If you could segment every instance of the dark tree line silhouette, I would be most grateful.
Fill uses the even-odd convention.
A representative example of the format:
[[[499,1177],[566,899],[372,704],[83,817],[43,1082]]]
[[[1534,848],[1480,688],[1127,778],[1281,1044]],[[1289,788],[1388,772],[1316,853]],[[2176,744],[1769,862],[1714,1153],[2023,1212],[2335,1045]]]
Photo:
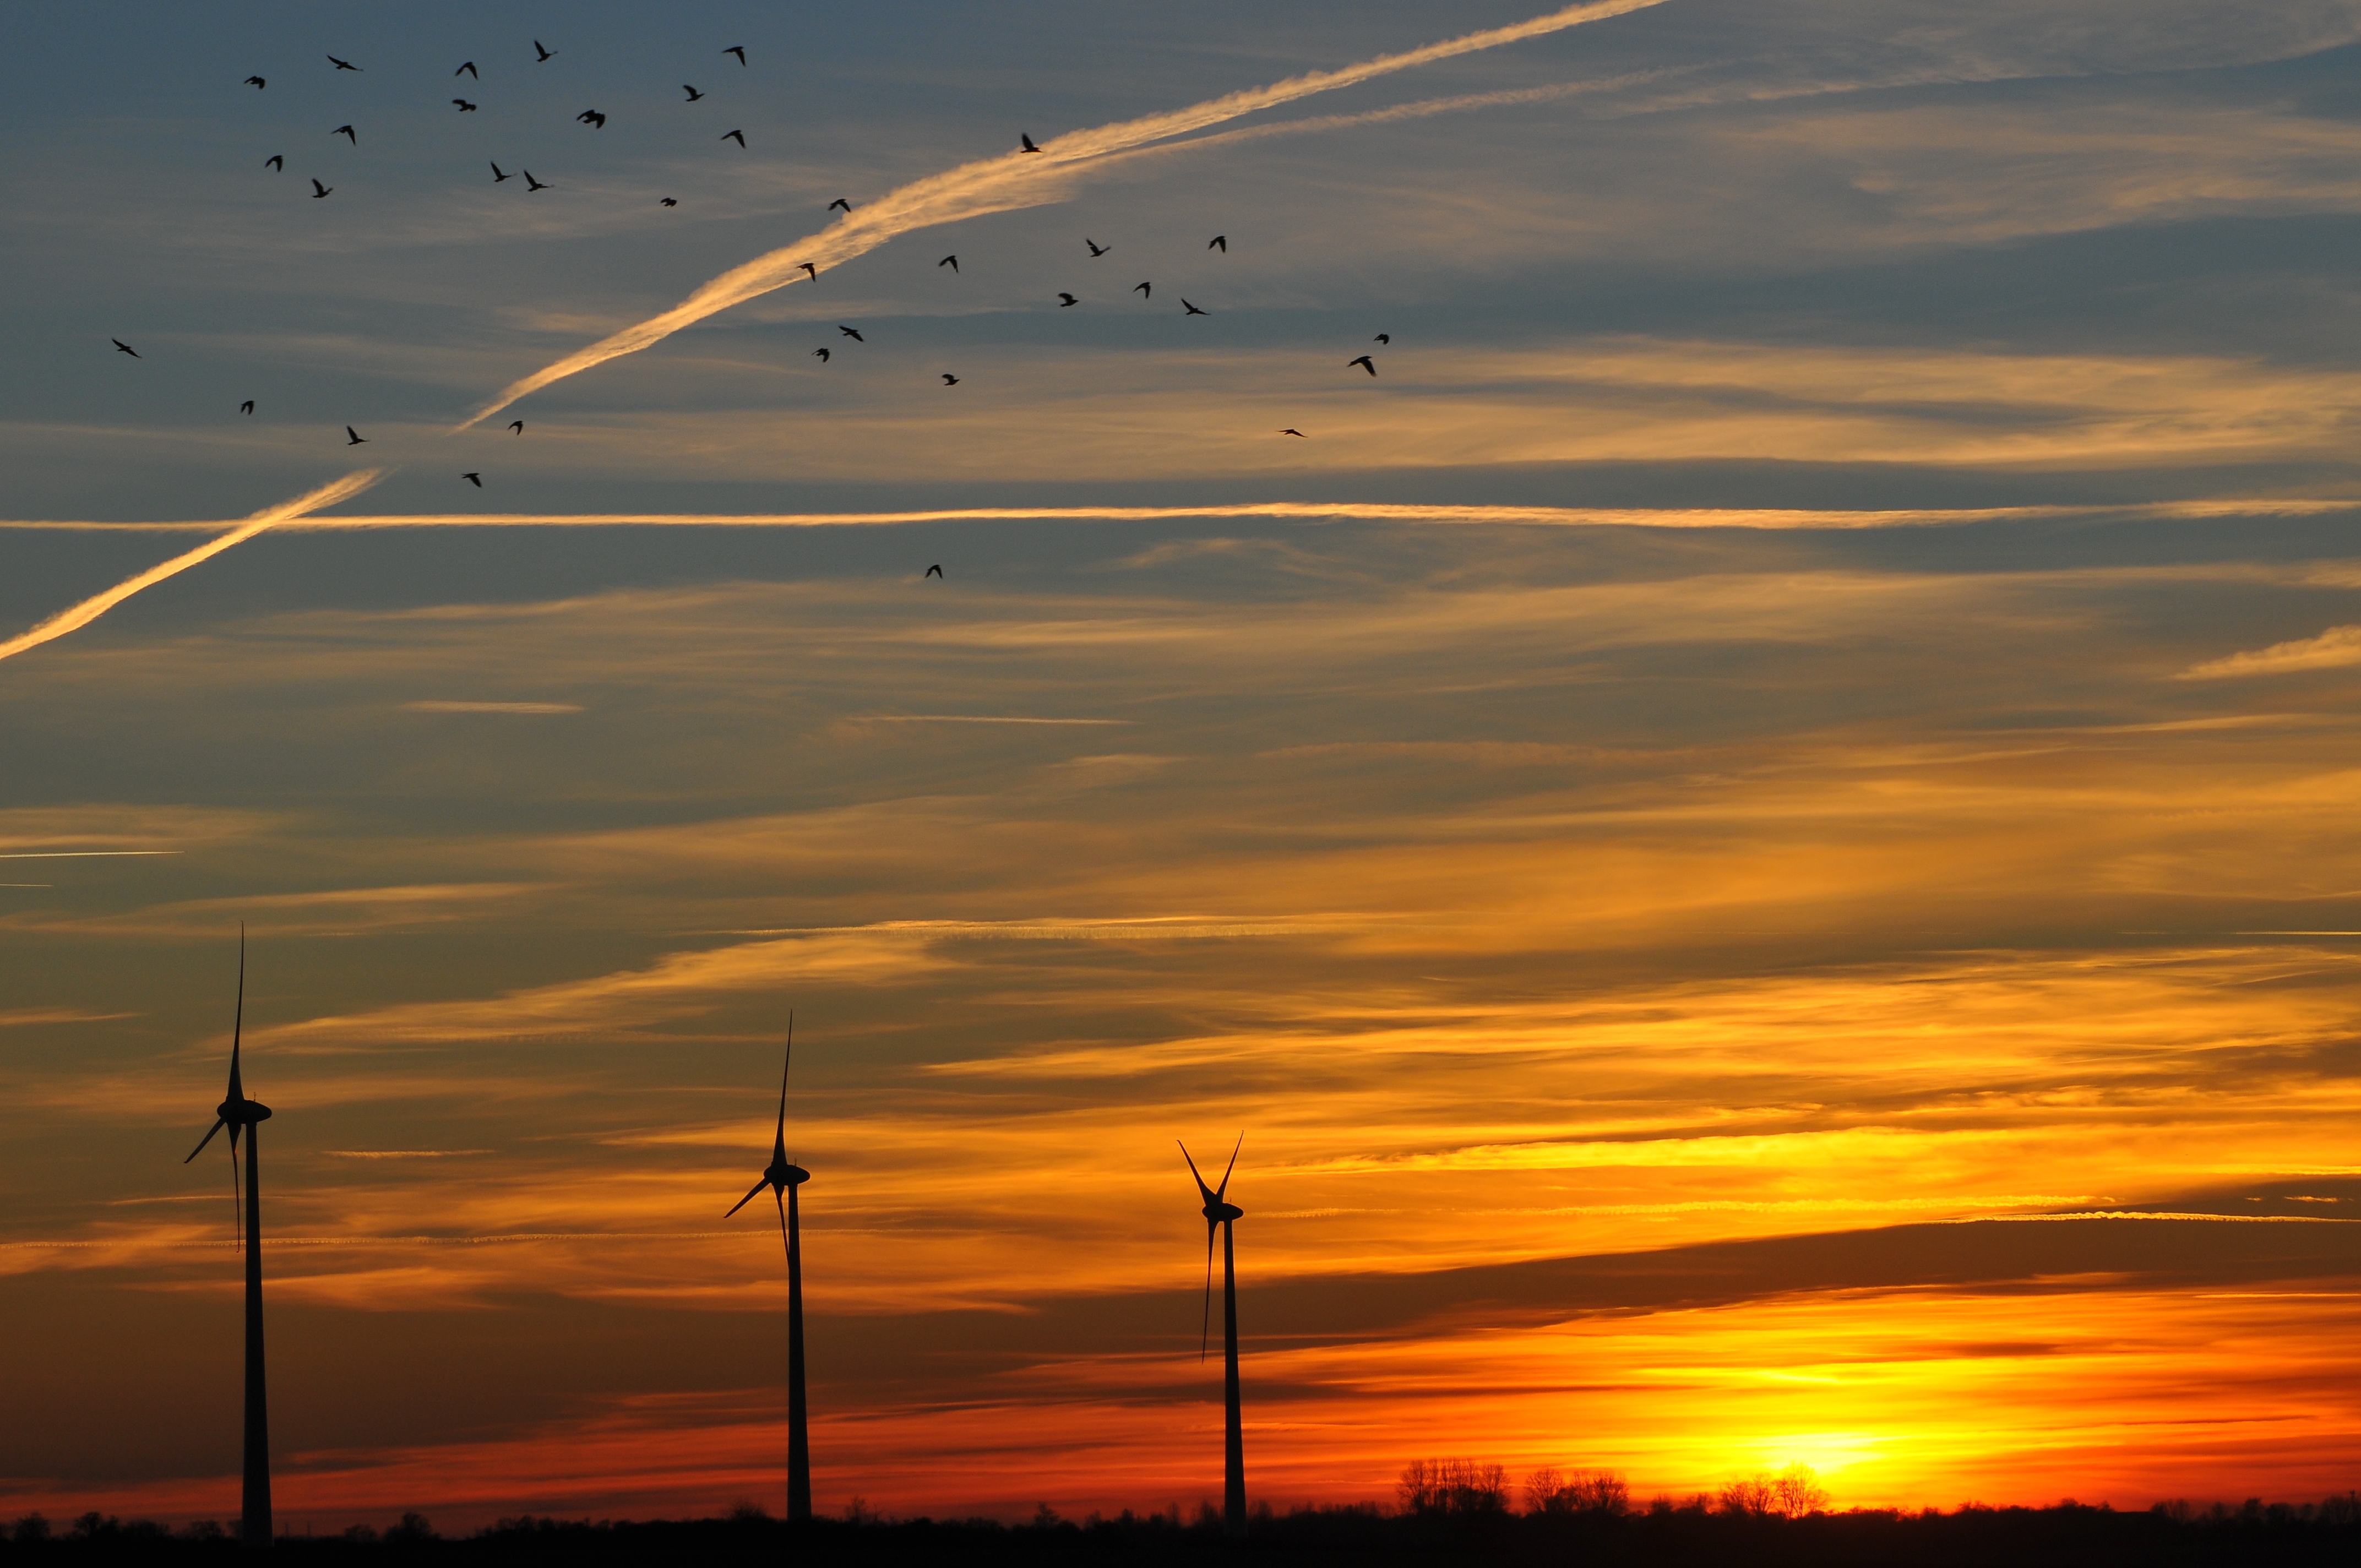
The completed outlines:
[[[1503,1517],[1512,1512],[1510,1474],[1501,1464],[1458,1458],[1416,1460],[1405,1466],[1395,1487],[1400,1511],[1411,1516],[1471,1518]],[[1672,1512],[1683,1508],[1741,1517],[1797,1519],[1827,1511],[1832,1500],[1811,1467],[1797,1463],[1778,1473],[1761,1472],[1736,1479],[1710,1494],[1698,1494],[1685,1505],[1662,1497],[1648,1506],[1651,1512]],[[1601,1468],[1564,1473],[1546,1465],[1529,1474],[1522,1486],[1527,1514],[1543,1518],[1619,1519],[1634,1511],[1628,1483],[1620,1474]]]
[[[1242,1541],[1225,1535],[1217,1506],[1069,1520],[1045,1503],[1027,1523],[884,1518],[857,1500],[843,1516],[787,1524],[748,1506],[726,1519],[642,1522],[515,1518],[465,1536],[443,1537],[414,1512],[381,1531],[361,1525],[331,1535],[280,1534],[271,1551],[315,1568],[435,1562],[463,1568],[695,1563],[718,1568],[912,1564],[1305,1564],[1309,1568],[1367,1568],[1465,1563],[1618,1568],[2191,1568],[2253,1564],[2350,1567],[2361,1558],[2361,1497],[2346,1492],[2317,1503],[2163,1504],[2134,1512],[2066,1502],[2048,1508],[1783,1512],[1812,1498],[1779,1489],[1783,1475],[1753,1475],[1713,1492],[1634,1504],[1621,1477],[1607,1470],[1537,1471],[1524,1478],[1520,1512],[1504,1466],[1473,1460],[1423,1460],[1406,1467],[1392,1510],[1371,1505],[1257,1510],[1253,1534]],[[33,1514],[0,1529],[0,1565],[85,1563],[231,1563],[244,1550],[216,1524],[167,1527],[91,1513],[60,1529]]]

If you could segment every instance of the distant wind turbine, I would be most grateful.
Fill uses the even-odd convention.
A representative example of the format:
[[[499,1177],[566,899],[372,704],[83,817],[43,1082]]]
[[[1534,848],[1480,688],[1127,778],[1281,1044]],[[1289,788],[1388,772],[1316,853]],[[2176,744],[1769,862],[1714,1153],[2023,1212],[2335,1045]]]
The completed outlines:
[[[1224,1520],[1225,1534],[1240,1538],[1246,1533],[1246,1509],[1244,1475],[1233,1224],[1244,1211],[1225,1201],[1226,1188],[1244,1138],[1242,1134],[1219,1187],[1208,1189],[1183,1144],[1181,1148],[1203,1201],[1202,1212],[1208,1224],[1205,1310],[1201,1327],[1201,1360],[1209,1332],[1212,1260],[1215,1231],[1221,1234],[1224,1280],[1224,1330],[1225,1475]]]
[[[788,1160],[783,1139],[788,1069],[791,1066],[793,1014],[789,1013],[788,1037],[783,1061],[782,1085],[773,1155],[761,1178],[724,1217],[732,1216],[766,1188],[773,1190],[779,1210],[788,1272],[789,1294],[788,1351],[789,1369],[789,1417],[787,1518],[792,1521],[808,1521],[812,1516],[807,1436],[799,1215],[796,1190],[810,1179],[810,1173]]]
[[[234,1171],[241,1132],[246,1137],[244,1218],[246,1262],[242,1540],[248,1547],[268,1546],[272,1537],[272,1517],[263,1331],[258,1173],[258,1123],[273,1114],[268,1106],[247,1097],[243,1090],[240,1065],[245,932],[241,927],[236,1006],[234,1017],[233,1048],[225,1098],[217,1108],[217,1120],[183,1164],[192,1161],[223,1128],[228,1128]]]

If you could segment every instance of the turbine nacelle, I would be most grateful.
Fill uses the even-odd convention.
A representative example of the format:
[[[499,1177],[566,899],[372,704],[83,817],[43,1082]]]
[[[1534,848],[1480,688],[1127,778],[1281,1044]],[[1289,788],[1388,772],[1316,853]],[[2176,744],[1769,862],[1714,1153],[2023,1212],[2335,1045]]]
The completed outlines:
[[[236,1148],[242,1130],[271,1116],[271,1109],[259,1102],[244,1098],[240,1095],[226,1099],[217,1107],[217,1120],[184,1162],[190,1164],[209,1144],[213,1137],[226,1128],[233,1151]]]
[[[788,1043],[783,1057],[782,1080],[773,1153],[758,1181],[723,1217],[731,1217],[763,1190],[772,1190],[782,1203],[788,1191],[811,1180],[811,1173],[789,1160],[785,1146],[785,1116],[788,1072],[791,1067],[793,1014],[789,1014]],[[782,1210],[782,1228],[785,1227],[785,1215]]]
[[[1189,1168],[1203,1201],[1202,1212],[1209,1221],[1218,1223],[1242,1217],[1244,1212],[1225,1202],[1226,1189],[1243,1142],[1243,1133],[1218,1186],[1208,1186],[1196,1168],[1183,1143],[1180,1146]]]
[[[234,1014],[233,1045],[225,1098],[217,1107],[217,1119],[183,1164],[192,1162],[224,1127],[228,1128],[230,1146],[235,1154],[241,1130],[269,1118],[273,1113],[268,1106],[247,1097],[242,1090],[241,1059],[244,948],[244,931],[241,926],[236,1011]]]

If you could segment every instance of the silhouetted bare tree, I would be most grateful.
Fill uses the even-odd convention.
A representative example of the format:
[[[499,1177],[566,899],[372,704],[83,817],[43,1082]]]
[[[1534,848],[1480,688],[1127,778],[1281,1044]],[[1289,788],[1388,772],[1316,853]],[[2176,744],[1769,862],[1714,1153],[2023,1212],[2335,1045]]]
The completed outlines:
[[[1716,1501],[1720,1510],[1729,1514],[1798,1518],[1828,1508],[1830,1496],[1809,1466],[1797,1462],[1775,1475],[1763,1471],[1729,1483],[1719,1489]]]
[[[1466,1516],[1506,1514],[1509,1503],[1509,1484],[1506,1467],[1499,1464],[1461,1459],[1415,1460],[1404,1468],[1396,1489],[1405,1513]]]
[[[1819,1482],[1815,1470],[1801,1462],[1791,1464],[1774,1479],[1773,1487],[1778,1511],[1790,1518],[1798,1518],[1827,1510],[1830,1502],[1830,1494]]]
[[[1528,1511],[1549,1516],[1592,1515],[1605,1517],[1621,1516],[1631,1510],[1629,1486],[1620,1473],[1605,1470],[1581,1471],[1564,1475],[1554,1467],[1543,1466],[1531,1474],[1525,1484]]]

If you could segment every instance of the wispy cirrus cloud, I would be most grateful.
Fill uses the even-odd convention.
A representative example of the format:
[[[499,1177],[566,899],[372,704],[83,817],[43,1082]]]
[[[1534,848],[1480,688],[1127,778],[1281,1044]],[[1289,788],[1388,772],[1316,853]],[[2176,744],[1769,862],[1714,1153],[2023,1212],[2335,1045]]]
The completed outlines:
[[[2312,637],[2290,641],[2257,650],[2236,652],[2195,664],[2180,673],[2176,678],[2185,680],[2210,680],[2275,674],[2361,664],[2361,625],[2336,626]]]
[[[400,704],[402,711],[426,713],[543,715],[572,714],[585,711],[584,705],[557,702],[438,699],[421,699]]]

